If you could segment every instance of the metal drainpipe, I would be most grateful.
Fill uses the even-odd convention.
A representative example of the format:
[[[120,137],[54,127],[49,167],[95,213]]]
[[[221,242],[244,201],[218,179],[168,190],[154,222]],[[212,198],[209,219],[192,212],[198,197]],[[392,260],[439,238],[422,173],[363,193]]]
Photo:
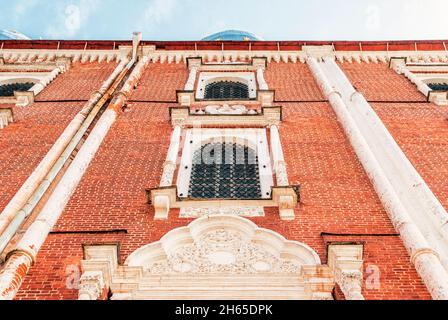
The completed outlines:
[[[28,202],[42,181],[49,172],[55,163],[80,129],[82,125],[90,113],[96,106],[104,104],[105,100],[102,98],[120,74],[122,74],[126,65],[126,61],[121,62],[99,90],[92,95],[90,99],[83,108],[73,119],[63,132],[43,159],[21,187],[0,214],[0,234],[3,234],[8,226],[18,213]]]
[[[62,213],[66,205],[100,146],[112,125],[120,114],[130,92],[140,78],[143,71],[149,61],[149,57],[145,56],[136,66],[120,91],[115,96],[105,111],[100,118],[85,142],[80,149],[77,155],[61,179],[39,214],[20,240],[15,249],[9,253],[7,261],[3,269],[0,273],[0,300],[9,300],[13,299],[21,285],[31,265],[36,261],[36,257],[38,252],[48,235],[51,229],[55,224]],[[130,62],[127,67],[132,66]]]
[[[15,234],[26,219],[32,212],[48,189],[55,178],[63,167],[93,121],[104,104],[111,96],[123,78],[128,69],[124,69],[110,86],[101,99],[94,106],[76,133],[74,137],[70,140],[69,144],[48,173],[28,200],[24,207],[15,215],[10,223],[0,236],[0,255],[4,251],[6,247]]]

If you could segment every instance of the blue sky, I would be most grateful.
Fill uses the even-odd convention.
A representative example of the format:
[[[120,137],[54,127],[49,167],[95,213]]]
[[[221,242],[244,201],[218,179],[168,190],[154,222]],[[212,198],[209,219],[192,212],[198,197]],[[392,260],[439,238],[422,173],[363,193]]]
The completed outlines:
[[[132,31],[142,31],[144,40],[197,40],[209,34],[226,29],[239,29],[252,32],[267,40],[339,40],[448,39],[448,0],[273,0],[73,0],[0,0],[0,29],[15,29],[33,38],[54,39],[130,39]]]

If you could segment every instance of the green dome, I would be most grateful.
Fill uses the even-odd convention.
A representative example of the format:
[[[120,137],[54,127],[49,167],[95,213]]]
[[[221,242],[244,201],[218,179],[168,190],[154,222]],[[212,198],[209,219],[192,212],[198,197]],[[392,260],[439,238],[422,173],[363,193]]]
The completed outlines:
[[[219,32],[208,36],[202,39],[204,41],[257,41],[261,40],[260,38],[251,33],[243,31],[237,30],[227,30],[225,31]]]

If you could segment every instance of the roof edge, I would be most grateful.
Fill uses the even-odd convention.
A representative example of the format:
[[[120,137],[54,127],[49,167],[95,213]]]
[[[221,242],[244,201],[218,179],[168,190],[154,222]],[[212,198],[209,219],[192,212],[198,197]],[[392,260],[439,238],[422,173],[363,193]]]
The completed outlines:
[[[265,51],[269,50],[280,51],[300,51],[304,45],[333,45],[336,51],[447,51],[448,40],[415,40],[373,41],[349,41],[341,40],[339,41],[142,41],[141,44],[147,46],[153,45],[158,50],[223,50],[240,50]],[[76,50],[111,50],[118,49],[119,46],[131,46],[133,41],[119,40],[115,41],[111,40],[0,40],[0,49],[43,49]]]

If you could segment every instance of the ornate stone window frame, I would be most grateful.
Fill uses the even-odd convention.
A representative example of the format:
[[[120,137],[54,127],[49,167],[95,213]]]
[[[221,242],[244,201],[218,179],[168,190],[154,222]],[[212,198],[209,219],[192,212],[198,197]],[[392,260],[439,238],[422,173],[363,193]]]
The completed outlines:
[[[419,91],[427,97],[427,101],[435,103],[437,105],[444,106],[448,105],[448,91],[436,91],[431,89],[428,84],[440,82],[448,82],[448,63],[408,63],[408,59],[405,57],[392,57],[390,61],[390,68],[394,69],[398,74],[402,74],[409,79],[412,83],[416,85]]]
[[[201,72],[199,76],[198,83],[196,91],[196,100],[199,101],[204,100],[204,97],[207,85],[217,82],[222,81],[239,82],[244,84],[248,86],[249,93],[249,100],[253,100],[257,98],[257,87],[255,78],[255,74],[252,72]]]
[[[0,72],[0,84],[18,83],[29,82],[33,82],[34,86],[27,91],[20,92],[16,90],[13,97],[0,97],[0,103],[12,103],[18,106],[26,106],[34,102],[34,98],[38,94],[61,73],[67,71],[70,67],[71,63],[71,59],[67,58],[57,58],[54,63],[48,64],[3,64],[0,68],[7,71],[5,72]],[[40,72],[35,72],[36,68]]]
[[[171,208],[179,208],[185,210],[207,208],[216,213],[216,208],[238,208],[230,211],[244,215],[246,211],[248,216],[254,216],[253,207],[278,207],[281,220],[295,220],[294,210],[299,202],[299,193],[300,187],[296,185],[290,185],[288,177],[279,133],[276,124],[269,127],[270,138],[269,151],[267,151],[267,139],[262,138],[263,150],[259,156],[259,160],[262,164],[262,170],[267,173],[262,183],[262,191],[266,194],[265,198],[252,200],[228,199],[207,199],[203,200],[184,198],[179,195],[188,192],[188,171],[191,166],[186,158],[178,163],[178,158],[183,128],[179,125],[174,128],[159,187],[147,189],[148,203],[154,206],[155,212],[154,219],[167,219]],[[225,132],[229,133],[233,130],[240,130],[240,132],[262,132],[267,129],[221,129],[221,133],[215,135],[225,137]],[[187,135],[184,144],[188,154],[191,154],[191,141],[196,142]],[[177,169],[180,175],[174,183],[174,175]],[[275,173],[275,185],[271,183],[272,173]],[[244,141],[244,136],[232,136]],[[266,191],[268,184],[271,188],[268,196]],[[208,133],[208,129],[201,129],[197,129]],[[192,216],[184,212],[181,216]],[[206,211],[202,210],[206,214],[211,214]],[[185,128],[186,132],[192,132]],[[266,136],[265,132],[260,136]],[[263,211],[259,215],[263,215]]]
[[[266,134],[266,129],[215,129],[209,128],[205,129],[201,128],[195,129],[194,128],[185,130],[185,138],[177,180],[177,196],[180,198],[187,198],[190,184],[193,154],[205,144],[209,142],[234,142],[243,146],[247,146],[256,152],[259,160],[258,167],[260,178],[260,185],[263,200],[271,198],[271,190],[273,186],[273,182],[268,142]]]
[[[271,106],[275,98],[275,92],[269,90],[264,77],[264,71],[267,65],[267,58],[261,57],[253,57],[250,63],[203,63],[202,57],[190,57],[186,59],[188,68],[190,72],[188,79],[183,90],[177,91],[177,102],[182,106],[189,106],[202,101],[206,83],[220,79],[232,79],[239,81],[247,82],[249,86],[249,92],[251,100],[241,100],[242,103],[256,100],[264,106]],[[196,81],[199,77],[197,88],[195,91]]]
[[[332,291],[334,287],[334,278],[330,268],[321,264],[319,257],[310,247],[303,243],[287,240],[279,234],[267,229],[260,228],[252,222],[244,218],[228,215],[198,218],[187,226],[178,228],[169,232],[158,241],[142,247],[130,254],[122,266],[118,262],[118,249],[116,245],[84,246],[85,256],[81,263],[83,273],[81,278],[79,298],[95,300],[103,297],[101,293],[105,291],[111,291],[113,300],[164,299],[203,299],[207,300],[222,299],[253,299],[257,300],[278,299],[308,300],[313,299],[332,299]]]

